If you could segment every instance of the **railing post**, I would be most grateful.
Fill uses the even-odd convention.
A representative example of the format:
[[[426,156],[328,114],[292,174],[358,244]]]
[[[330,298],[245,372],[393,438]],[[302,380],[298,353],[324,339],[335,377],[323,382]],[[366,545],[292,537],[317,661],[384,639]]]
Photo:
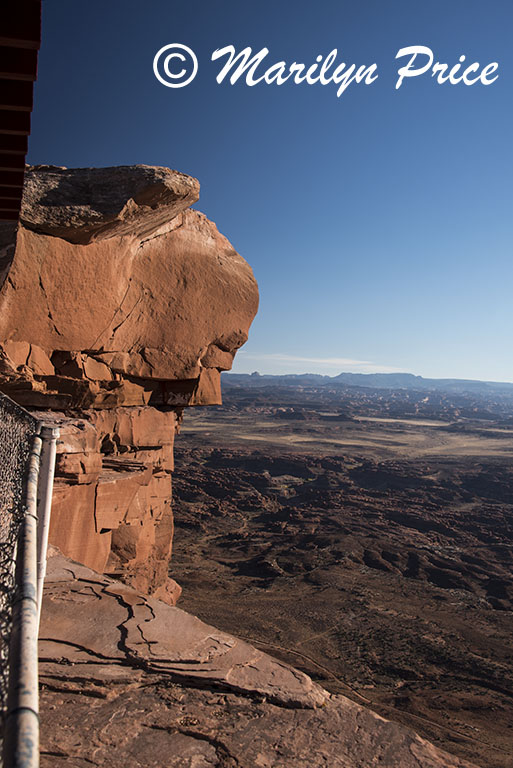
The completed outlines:
[[[41,462],[39,478],[37,512],[38,516],[37,545],[37,586],[38,624],[40,618],[47,559],[48,538],[50,522],[56,452],[56,443],[60,433],[58,428],[42,426],[40,435],[42,439]]]

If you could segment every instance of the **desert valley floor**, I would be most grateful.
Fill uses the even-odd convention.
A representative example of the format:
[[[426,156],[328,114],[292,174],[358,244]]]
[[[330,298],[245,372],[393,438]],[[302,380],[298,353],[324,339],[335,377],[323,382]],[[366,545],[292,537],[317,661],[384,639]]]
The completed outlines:
[[[508,403],[475,401],[469,396],[387,392],[355,387],[333,391],[310,388],[267,387],[246,389],[226,386],[224,407],[198,411],[188,410],[177,442],[174,499],[176,529],[171,574],[184,588],[179,606],[302,669],[332,692],[342,693],[388,718],[403,722],[448,751],[488,768],[513,767],[513,420]]]

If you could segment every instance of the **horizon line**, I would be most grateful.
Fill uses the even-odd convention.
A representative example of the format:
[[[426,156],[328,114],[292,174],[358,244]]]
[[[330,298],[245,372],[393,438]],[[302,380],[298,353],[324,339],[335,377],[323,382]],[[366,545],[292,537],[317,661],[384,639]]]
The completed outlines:
[[[230,370],[228,371],[221,371],[222,375],[272,377],[278,378],[285,377],[292,377],[299,378],[309,376],[314,376],[319,378],[334,379],[344,375],[369,377],[378,375],[387,377],[396,376],[409,376],[426,381],[437,381],[468,382],[486,384],[504,384],[513,386],[513,381],[509,381],[488,379],[480,379],[452,376],[445,376],[441,377],[433,376],[424,376],[420,374],[414,374],[406,370],[365,372],[359,371],[341,371],[336,374],[316,373],[307,371],[300,373],[287,372],[281,373],[261,373],[257,370],[250,373]]]

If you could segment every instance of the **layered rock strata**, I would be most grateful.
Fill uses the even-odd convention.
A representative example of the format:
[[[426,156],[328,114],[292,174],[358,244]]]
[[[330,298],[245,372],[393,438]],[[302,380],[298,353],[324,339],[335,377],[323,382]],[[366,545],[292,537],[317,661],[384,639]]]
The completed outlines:
[[[121,575],[138,588],[174,603],[179,589],[167,576],[172,537],[171,483],[173,440],[185,407],[221,403],[220,372],[230,368],[236,351],[245,341],[258,304],[257,286],[250,267],[209,219],[189,207],[199,198],[198,181],[170,169],[145,166],[93,169],[71,169],[43,166],[27,168],[20,223],[16,232],[10,224],[0,230],[0,388],[23,406],[38,411],[41,419],[61,427],[50,540],[75,559],[96,569]]]

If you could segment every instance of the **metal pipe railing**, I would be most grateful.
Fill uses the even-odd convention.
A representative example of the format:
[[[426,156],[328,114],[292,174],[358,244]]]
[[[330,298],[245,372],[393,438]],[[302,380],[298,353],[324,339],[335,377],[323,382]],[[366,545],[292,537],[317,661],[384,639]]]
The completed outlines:
[[[9,663],[7,709],[4,721],[3,738],[3,768],[39,768],[38,663],[38,632],[46,564],[57,440],[59,436],[59,430],[36,421],[31,415],[4,395],[0,396],[25,424],[30,424],[29,434],[33,435],[25,481],[22,517],[17,545],[14,592],[9,649]]]
[[[42,440],[41,461],[38,489],[38,511],[37,550],[37,592],[38,614],[38,625],[40,616],[42,603],[44,580],[46,572],[48,539],[50,523],[57,440],[59,436],[59,429],[45,426],[41,426],[41,435]]]
[[[22,522],[16,562],[16,596],[14,600],[9,660],[9,689],[4,734],[4,768],[37,768],[39,764],[38,668],[38,644],[37,561],[37,494],[42,440],[39,435],[34,438],[29,463],[26,490],[26,511]]]

